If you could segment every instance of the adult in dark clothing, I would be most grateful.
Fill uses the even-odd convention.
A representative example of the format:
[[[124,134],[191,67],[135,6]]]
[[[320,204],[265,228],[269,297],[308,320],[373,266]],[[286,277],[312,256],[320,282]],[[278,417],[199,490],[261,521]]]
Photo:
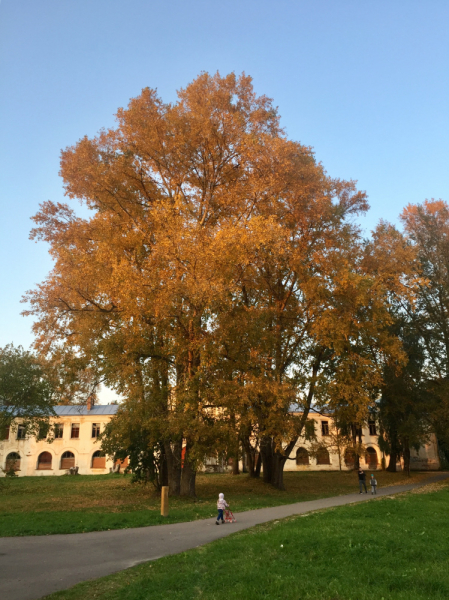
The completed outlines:
[[[366,475],[364,471],[360,468],[359,469],[358,473],[359,481],[360,493],[361,495],[363,493],[362,488],[363,486],[365,490],[365,493],[367,493],[366,480]]]

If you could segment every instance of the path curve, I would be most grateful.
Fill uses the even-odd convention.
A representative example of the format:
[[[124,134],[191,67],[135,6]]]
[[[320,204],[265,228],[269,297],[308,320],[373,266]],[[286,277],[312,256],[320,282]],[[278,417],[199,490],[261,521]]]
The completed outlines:
[[[213,519],[147,527],[78,534],[0,538],[0,598],[6,600],[36,600],[56,591],[68,588],[80,582],[108,575],[141,563],[188,550],[262,523],[312,511],[366,501],[383,496],[400,493],[448,478],[449,473],[440,473],[420,483],[387,487],[378,490],[377,496],[352,494],[244,512],[235,515],[237,523],[216,526]]]

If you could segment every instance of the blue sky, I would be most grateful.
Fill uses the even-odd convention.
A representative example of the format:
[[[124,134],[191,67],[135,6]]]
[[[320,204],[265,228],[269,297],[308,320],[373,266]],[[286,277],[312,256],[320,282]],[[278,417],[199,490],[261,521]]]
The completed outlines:
[[[224,2],[193,0],[0,0],[0,342],[0,347],[10,342],[28,347],[32,343],[31,320],[20,317],[22,294],[44,278],[52,266],[45,245],[29,241],[30,219],[44,200],[65,201],[59,175],[59,150],[114,123],[114,113],[145,86],[156,87],[165,101],[175,100],[177,89],[186,85],[202,71],[245,72],[253,77],[256,91],[274,98],[289,136],[311,146],[331,176],[356,179],[369,196],[371,210],[361,223],[369,231],[381,217],[395,222],[404,205],[433,197],[449,200],[449,68],[449,1],[395,0],[368,2],[337,0],[228,0]]]

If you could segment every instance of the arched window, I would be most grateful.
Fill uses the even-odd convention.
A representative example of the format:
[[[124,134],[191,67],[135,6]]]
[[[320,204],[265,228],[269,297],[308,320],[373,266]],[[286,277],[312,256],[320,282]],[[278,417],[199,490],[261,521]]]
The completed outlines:
[[[21,458],[19,454],[15,452],[12,452],[7,455],[6,459],[5,470],[8,471],[15,470],[13,471],[18,471],[20,470]]]
[[[365,457],[365,461],[368,466],[372,469],[376,469],[378,464],[378,460],[377,453],[375,449],[371,447],[368,447],[366,451]]]
[[[75,456],[72,452],[68,451],[67,451],[62,454],[61,459],[61,464],[60,468],[63,469],[69,469],[73,467],[75,467]]]
[[[353,451],[351,448],[347,448],[344,457],[345,465],[350,468],[354,468],[355,460],[355,456]]]
[[[325,448],[321,448],[317,453],[317,465],[329,465],[330,463],[330,458],[329,453]]]
[[[106,459],[105,454],[100,451],[97,451],[93,454],[92,459],[92,468],[103,469],[106,467]]]
[[[296,453],[296,464],[299,465],[309,465],[309,455],[306,449],[301,447],[300,449],[299,447]]]
[[[52,455],[48,452],[43,452],[39,455],[38,460],[37,470],[50,470],[52,467]]]

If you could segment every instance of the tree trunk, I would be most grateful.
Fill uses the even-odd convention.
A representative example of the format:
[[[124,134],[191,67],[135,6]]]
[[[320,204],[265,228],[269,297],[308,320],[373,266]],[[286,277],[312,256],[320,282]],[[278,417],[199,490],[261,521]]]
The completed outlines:
[[[169,494],[172,496],[179,496],[181,492],[181,470],[182,441],[180,440],[172,444],[168,441],[164,444],[167,463]]]
[[[255,476],[254,461],[254,456],[252,452],[247,452],[246,455],[247,457],[248,471],[251,479],[252,478]]]
[[[189,445],[187,445],[184,459],[182,468],[181,483],[181,496],[188,496],[196,499],[196,491],[195,487],[196,481],[196,470],[192,466],[189,455]]]
[[[236,420],[235,413],[231,413],[230,420],[231,425],[236,435],[235,443],[233,445],[234,447],[231,453],[231,457],[233,461],[232,464],[232,475],[240,475],[239,464],[239,439],[238,435],[236,431]]]
[[[196,491],[195,487],[196,481],[196,471],[191,467],[190,463],[185,461],[182,471],[181,482],[181,496],[188,496],[196,499]]]
[[[242,443],[242,473],[248,473],[247,454]]]
[[[264,483],[272,483],[273,471],[273,455],[272,442],[271,438],[266,437],[262,439],[260,446],[260,453],[262,458],[263,478]]]
[[[257,456],[257,460],[255,469],[254,473],[254,477],[256,478],[260,478],[260,475],[262,463],[262,457],[260,451]]]
[[[404,444],[403,459],[404,457],[404,470],[409,478],[410,476],[410,448],[407,440]]]
[[[260,451],[258,454],[256,449],[252,447],[250,443],[249,438],[244,438],[242,443],[244,452],[244,456],[246,457],[246,471],[244,467],[243,472],[248,472],[251,479],[252,478],[260,478],[261,462],[261,456]]]
[[[269,438],[265,438],[261,444],[260,452],[262,460],[264,482],[269,483],[278,489],[285,490],[285,487],[283,479],[283,471],[286,461],[295,445],[297,440],[292,440],[282,452],[274,451],[274,444],[273,440]]]
[[[254,477],[254,452],[249,440],[246,436],[242,441],[243,450],[243,454],[246,459],[246,470],[251,478]],[[242,471],[245,472],[245,467]]]
[[[159,470],[159,483],[158,490],[162,486],[168,486],[168,463],[166,454],[165,449],[165,445],[161,442],[161,452]]]
[[[232,469],[232,474],[234,475],[238,475],[240,474],[239,465],[239,454],[238,449],[237,449],[232,458],[233,458]]]
[[[280,490],[285,490],[285,487],[283,479],[283,471],[287,458],[277,452],[273,454],[272,463],[272,475],[271,484],[275,487]]]
[[[356,425],[352,424],[351,428],[352,436],[352,440],[354,452],[353,451],[354,457],[354,470],[359,470],[360,468],[360,457],[356,451],[358,430]]]
[[[395,451],[391,451],[391,453],[389,457],[389,462],[388,466],[386,470],[390,472],[396,472],[397,468],[396,469],[397,458],[397,454]]]

